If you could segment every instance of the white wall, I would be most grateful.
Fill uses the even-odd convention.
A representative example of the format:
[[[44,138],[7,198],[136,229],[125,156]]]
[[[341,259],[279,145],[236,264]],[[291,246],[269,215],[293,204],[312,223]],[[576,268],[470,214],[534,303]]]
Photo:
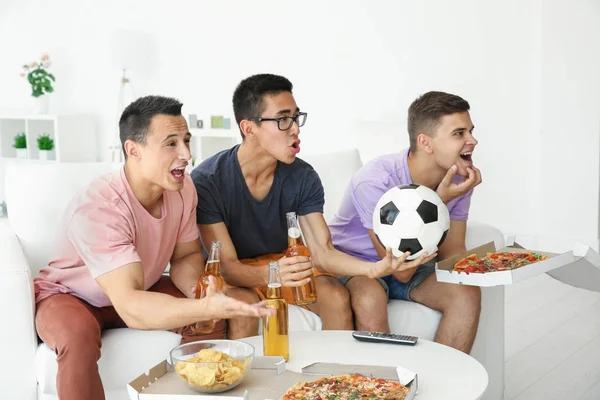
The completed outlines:
[[[293,81],[299,106],[310,114],[302,134],[303,152],[319,152],[337,148],[359,147],[365,160],[406,145],[406,108],[417,95],[430,90],[446,90],[460,95],[469,100],[480,145],[474,157],[485,178],[474,199],[471,217],[497,225],[506,233],[543,237],[542,246],[561,238],[578,238],[596,246],[598,237],[599,150],[600,108],[598,73],[600,65],[599,3],[593,0],[543,0],[484,2],[475,0],[383,1],[186,1],[130,0],[97,2],[76,0],[39,1],[3,0],[0,4],[0,111],[15,111],[29,108],[28,87],[18,76],[21,64],[35,59],[43,50],[51,53],[58,82],[51,107],[60,112],[93,112],[98,114],[101,133],[99,159],[108,160],[108,139],[116,130],[119,72],[111,48],[112,33],[121,28],[146,32],[155,42],[152,70],[132,76],[138,94],[157,93],[179,97],[185,104],[184,113],[231,115],[231,95],[238,81],[258,71],[284,74]]]

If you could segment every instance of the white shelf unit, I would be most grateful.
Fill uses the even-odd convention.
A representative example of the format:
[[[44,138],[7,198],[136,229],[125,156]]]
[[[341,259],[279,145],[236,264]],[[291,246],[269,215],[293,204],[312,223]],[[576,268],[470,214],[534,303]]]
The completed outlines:
[[[54,148],[49,154],[48,160],[43,162],[97,162],[97,142],[96,123],[93,116],[73,114],[71,115],[48,115],[0,116],[0,158],[18,160],[16,150],[13,146],[15,136],[20,133],[25,133],[27,146],[27,160],[34,161],[40,161],[36,138],[42,134],[48,134],[54,141]]]
[[[195,165],[198,165],[202,161],[221,151],[232,147],[242,141],[241,134],[236,124],[233,129],[206,129],[190,128],[190,132],[192,135],[190,146],[192,155],[195,159]]]

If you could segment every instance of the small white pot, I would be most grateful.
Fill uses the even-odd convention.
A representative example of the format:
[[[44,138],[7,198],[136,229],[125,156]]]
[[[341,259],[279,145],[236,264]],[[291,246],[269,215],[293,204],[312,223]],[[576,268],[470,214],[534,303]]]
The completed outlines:
[[[46,114],[48,113],[49,105],[49,96],[50,95],[46,94],[38,97],[33,97],[34,103],[34,113],[37,114]]]
[[[27,150],[25,147],[24,149],[18,148],[20,149],[16,149],[16,152],[17,158],[22,159],[27,159]]]
[[[46,161],[50,159],[50,150],[39,150],[39,159],[45,161]]]

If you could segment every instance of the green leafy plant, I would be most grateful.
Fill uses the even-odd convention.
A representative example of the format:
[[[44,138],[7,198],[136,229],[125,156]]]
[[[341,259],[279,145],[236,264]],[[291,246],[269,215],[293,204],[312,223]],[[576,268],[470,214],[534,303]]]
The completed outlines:
[[[48,135],[47,134],[43,134],[39,136],[38,135],[37,142],[39,150],[52,150],[54,147],[54,142],[52,138]]]
[[[52,65],[48,54],[43,54],[39,63],[35,61],[29,64],[23,65],[24,72],[21,73],[21,77],[26,77],[31,85],[32,89],[32,97],[38,97],[47,93],[51,93],[55,90],[52,85],[55,80],[55,76],[46,70]]]
[[[27,147],[26,138],[25,133],[20,133],[15,136],[14,141],[13,147],[17,149],[26,149]]]

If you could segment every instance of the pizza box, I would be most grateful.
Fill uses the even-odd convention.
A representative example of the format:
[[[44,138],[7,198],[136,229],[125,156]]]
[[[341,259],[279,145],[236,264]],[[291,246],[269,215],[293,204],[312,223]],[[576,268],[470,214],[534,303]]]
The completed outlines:
[[[398,366],[397,367],[347,364],[327,363],[318,362],[302,368],[302,373],[310,376],[304,381],[311,381],[319,378],[315,374],[322,377],[347,374],[357,374],[389,380],[398,381],[403,385],[410,389],[405,400],[413,400],[418,393],[418,378],[417,374]]]
[[[588,264],[595,261],[597,254],[587,246],[577,244],[574,249],[560,254],[525,249],[516,242],[514,237],[508,237],[504,248],[496,250],[494,242],[488,243],[450,258],[437,263],[435,269],[437,281],[442,282],[486,287],[513,284],[544,273],[563,267],[568,268],[577,261],[583,259]],[[549,256],[547,260],[541,261],[513,270],[484,273],[460,273],[453,271],[454,263],[473,253],[482,258],[487,252],[506,251],[512,252],[525,251],[532,251]]]
[[[276,400],[291,386],[302,379],[302,374],[286,370],[286,364],[282,357],[257,356],[253,359],[251,367],[242,383],[236,387],[226,392],[210,394],[199,393],[190,388],[177,374],[169,363],[165,360],[153,367],[148,374],[142,374],[128,384],[128,391],[130,400],[256,400],[264,400],[269,399]]]
[[[571,264],[548,272],[551,277],[569,285],[580,288],[593,291],[600,292],[600,254],[586,245],[578,243],[574,248],[574,253],[576,257],[575,261]]]
[[[128,384],[128,392],[130,400],[280,400],[288,389],[296,383],[315,380],[320,377],[351,373],[359,373],[369,376],[399,381],[411,390],[405,400],[413,400],[418,388],[418,379],[416,374],[400,367],[389,367],[324,363],[315,363],[303,368],[301,374],[285,369],[286,365],[283,357],[274,357],[258,356],[253,359],[252,365],[243,382],[236,387],[223,393],[207,394],[199,393],[193,390],[178,376],[169,363],[165,360],[153,367],[148,374],[142,374]]]

